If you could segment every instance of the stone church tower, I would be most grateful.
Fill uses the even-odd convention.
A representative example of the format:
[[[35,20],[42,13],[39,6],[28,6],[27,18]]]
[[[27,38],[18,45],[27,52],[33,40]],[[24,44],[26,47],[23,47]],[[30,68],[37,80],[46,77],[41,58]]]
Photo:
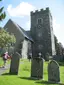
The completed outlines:
[[[34,41],[34,43],[32,43],[32,56],[34,57],[38,57],[40,52],[42,55],[42,57],[46,58],[45,57],[48,52],[50,56],[51,55],[55,55],[55,47],[54,38],[53,29],[52,22],[52,18],[49,8],[44,9],[46,10],[41,9],[40,11],[36,10],[34,13],[32,10],[31,15],[31,30],[30,28],[31,35]]]

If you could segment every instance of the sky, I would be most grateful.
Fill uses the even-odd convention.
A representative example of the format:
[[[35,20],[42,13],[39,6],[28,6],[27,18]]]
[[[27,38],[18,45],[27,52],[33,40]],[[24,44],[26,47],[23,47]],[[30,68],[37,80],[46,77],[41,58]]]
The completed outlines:
[[[19,25],[24,29],[26,30],[30,30],[30,12],[32,11],[39,10],[43,8],[44,9],[46,9],[46,7],[49,7],[51,13],[53,18],[53,29],[54,33],[56,36],[58,40],[58,42],[61,42],[64,47],[64,0],[2,0],[2,2],[0,2],[0,7],[4,6],[4,11],[6,12],[6,16],[5,21],[4,19],[1,23],[0,21],[0,26],[4,27],[8,20],[10,19],[17,23]]]

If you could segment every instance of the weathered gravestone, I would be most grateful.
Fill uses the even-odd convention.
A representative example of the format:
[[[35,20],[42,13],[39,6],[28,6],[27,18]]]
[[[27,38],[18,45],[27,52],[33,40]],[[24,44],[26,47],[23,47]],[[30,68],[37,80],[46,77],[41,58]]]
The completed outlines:
[[[10,72],[8,73],[13,74],[18,74],[19,64],[20,57],[18,53],[17,52],[13,54],[10,67]]]
[[[20,39],[16,40],[14,51],[13,55],[12,56],[10,67],[10,72],[8,73],[13,74],[18,74],[19,64],[21,54],[20,56],[19,52],[20,42],[23,42],[23,40],[21,40],[22,38],[21,39],[19,38]]]
[[[49,62],[48,67],[48,81],[53,82],[60,82],[60,75],[59,64],[54,60],[53,60]]]
[[[39,79],[43,78],[43,59],[41,58],[32,58],[31,63],[31,77]]]

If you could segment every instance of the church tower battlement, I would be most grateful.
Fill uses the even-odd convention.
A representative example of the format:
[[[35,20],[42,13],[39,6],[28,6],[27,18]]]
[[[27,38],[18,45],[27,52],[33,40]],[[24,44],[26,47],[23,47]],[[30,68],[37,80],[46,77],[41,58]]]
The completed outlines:
[[[47,7],[44,11],[44,9],[39,10],[41,11],[36,10],[34,13],[32,10],[31,15],[31,30],[30,28],[31,35],[34,41],[34,43],[32,43],[32,51],[33,57],[38,57],[39,55],[37,54],[41,53],[43,55],[41,56],[46,56],[47,53],[49,53],[49,55],[55,55],[55,47],[54,36],[53,31],[52,18],[49,8]]]
[[[34,11],[36,12],[31,11],[31,15],[37,14],[38,13],[42,13],[50,11],[49,10],[48,6],[44,11],[44,9],[36,10]]]

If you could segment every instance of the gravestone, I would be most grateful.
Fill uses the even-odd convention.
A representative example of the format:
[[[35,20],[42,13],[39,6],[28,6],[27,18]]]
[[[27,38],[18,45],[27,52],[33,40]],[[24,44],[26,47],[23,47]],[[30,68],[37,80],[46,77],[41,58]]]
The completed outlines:
[[[43,59],[41,58],[32,58],[31,63],[31,77],[39,79],[43,78]]]
[[[17,52],[13,54],[10,67],[10,72],[8,73],[13,74],[18,74],[19,64],[20,57],[18,53]]]
[[[55,82],[60,82],[60,75],[59,64],[54,60],[53,60],[49,62],[48,67],[48,81]]]

